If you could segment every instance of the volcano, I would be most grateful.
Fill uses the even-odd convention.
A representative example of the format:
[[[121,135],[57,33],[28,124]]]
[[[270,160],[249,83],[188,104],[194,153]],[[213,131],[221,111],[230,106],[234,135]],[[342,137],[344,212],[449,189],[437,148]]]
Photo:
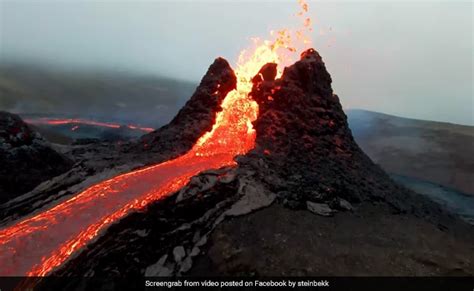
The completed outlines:
[[[221,57],[216,58],[187,102],[168,124],[160,128],[141,127],[148,121],[169,120],[161,112],[180,101],[177,97],[187,83],[160,77],[150,77],[142,69],[124,68],[127,72],[104,71],[97,75],[88,69],[70,73],[71,77],[52,74],[52,78],[38,78],[13,68],[11,77],[0,79],[0,93],[9,97],[2,103],[28,119],[23,120],[17,115],[0,111],[0,290],[148,290],[148,283],[175,283],[193,280],[203,283],[219,277],[241,282],[264,282],[265,278],[307,283],[320,276],[405,277],[436,277],[429,290],[472,289],[474,274],[474,227],[446,207],[399,185],[364,153],[354,139],[339,97],[333,92],[332,79],[321,56],[313,47],[321,47],[323,40],[316,46],[311,37],[328,32],[317,18],[318,34],[313,30],[306,0],[298,0],[299,11],[294,15],[301,21],[271,33],[267,39],[252,38],[252,44],[243,49],[233,64]],[[135,55],[144,49],[139,61],[150,59],[149,49],[165,41],[160,36],[184,37],[200,48],[188,48],[187,55],[197,56],[209,47],[201,44],[206,38],[172,33],[190,31],[176,26],[167,32],[160,27],[157,42],[147,37],[134,37],[124,40],[132,43]],[[164,67],[182,59],[169,50],[182,51],[184,46],[167,41],[156,52],[168,60],[159,66],[165,72],[184,72],[176,78],[183,78],[200,68]],[[120,37],[135,31],[137,36],[145,36],[142,16],[135,19],[144,6],[135,11],[120,10],[119,16],[126,16],[125,34],[110,34]],[[422,291],[412,280],[383,278],[375,283],[387,289],[403,289],[393,281]],[[251,6],[243,8],[258,18],[287,23],[280,15]],[[352,290],[354,278],[328,278],[334,290]],[[225,38],[233,38],[232,43],[240,42],[238,30],[220,28],[224,36],[212,44],[226,48]],[[105,62],[96,58],[97,69],[127,51],[125,45],[118,56],[113,47]],[[219,10],[199,8],[189,14],[205,17]],[[338,28],[327,39],[328,47],[334,43],[333,36],[349,37]],[[105,22],[87,18],[86,29]],[[109,67],[115,68],[128,58],[121,58]],[[45,140],[56,135],[63,144]],[[69,73],[76,62],[64,62]],[[382,37],[376,43],[387,49]],[[341,288],[338,279],[350,283]],[[352,64],[348,58],[339,68]],[[237,25],[242,21],[232,18]]]
[[[195,93],[169,125],[148,134],[127,149],[128,154],[136,156],[150,148],[161,162],[176,158],[196,170],[186,174],[187,179],[169,188],[170,194],[154,200],[118,220],[99,236],[52,270],[51,275],[72,277],[66,283],[61,281],[61,288],[123,288],[126,282],[117,282],[114,277],[205,275],[250,276],[307,275],[432,275],[473,274],[473,234],[471,226],[446,212],[433,202],[396,184],[366,156],[354,141],[338,97],[333,93],[330,76],[320,55],[313,48],[302,52],[300,60],[278,73],[276,64],[266,63],[251,80],[248,96],[258,105],[258,117],[250,114],[252,128],[245,122],[234,133],[231,140],[216,139],[210,146],[203,147],[202,139],[209,141],[207,134],[220,130],[215,126],[226,122],[221,114],[226,106],[224,97],[236,88],[236,76],[226,61],[219,58],[211,66]],[[50,280],[38,283],[46,289],[58,288]],[[243,112],[254,111],[250,107],[234,107]],[[205,168],[200,168],[197,158],[207,162]],[[144,288],[128,281],[129,288]],[[84,282],[80,277],[101,278]],[[242,105],[236,96],[233,105]],[[224,151],[234,144],[229,153]]]

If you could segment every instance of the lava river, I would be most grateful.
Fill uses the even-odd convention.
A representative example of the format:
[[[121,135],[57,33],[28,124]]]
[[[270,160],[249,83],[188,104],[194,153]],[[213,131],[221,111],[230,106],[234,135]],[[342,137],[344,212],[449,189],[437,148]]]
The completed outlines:
[[[102,127],[109,128],[119,129],[122,125],[117,123],[104,122],[100,122],[91,120],[74,118],[58,119],[60,118],[40,118],[36,119],[30,118],[25,119],[26,123],[37,125],[54,125],[52,126],[61,125],[73,125],[72,130],[82,125],[86,125]],[[137,130],[145,132],[150,132],[155,129],[148,127],[143,127],[129,124],[124,126],[133,130]]]
[[[70,199],[50,209],[16,224],[1,231],[0,236],[1,243],[0,250],[0,272],[1,276],[18,275],[38,276],[45,275],[54,268],[60,265],[75,251],[82,247],[97,235],[101,229],[119,219],[134,209],[138,209],[170,193],[177,191],[187,183],[191,177],[204,170],[233,164],[233,155],[223,154],[206,157],[199,157],[186,155],[174,160],[144,169],[125,174],[100,183],[87,189]]]
[[[302,30],[295,31],[296,38],[292,38],[288,30],[284,29],[276,33],[273,41],[257,41],[251,50],[242,52],[235,70],[237,81],[237,88],[227,94],[222,103],[222,109],[217,115],[212,130],[200,137],[192,149],[184,155],[175,159],[120,175],[92,186],[66,200],[7,226],[0,230],[0,276],[45,276],[61,265],[72,255],[89,243],[109,226],[131,212],[143,208],[150,203],[174,193],[188,183],[191,177],[204,170],[235,165],[234,156],[246,153],[254,147],[256,134],[252,126],[258,115],[258,105],[248,96],[253,84],[251,80],[259,71],[262,66],[269,62],[281,65],[288,61],[288,55],[302,48],[292,43],[298,41],[304,46],[309,45]],[[308,9],[303,0],[299,0],[302,11],[298,15],[303,15]],[[308,17],[304,22],[304,28],[309,28]],[[277,76],[281,75],[280,67]]]

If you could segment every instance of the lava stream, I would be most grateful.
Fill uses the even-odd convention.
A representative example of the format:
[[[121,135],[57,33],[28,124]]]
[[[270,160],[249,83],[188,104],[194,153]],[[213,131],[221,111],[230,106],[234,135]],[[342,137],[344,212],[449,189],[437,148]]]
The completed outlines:
[[[104,122],[100,122],[91,120],[75,118],[67,118],[63,119],[55,118],[41,118],[35,119],[29,118],[31,119],[25,119],[26,123],[38,125],[73,125],[72,131],[76,129],[81,125],[86,125],[102,127],[113,128],[117,129],[123,126],[117,123]],[[146,132],[150,132],[154,130],[153,128],[145,127],[134,125],[128,124],[130,125],[123,125],[130,129],[135,130]]]
[[[303,29],[295,31],[294,36],[286,29],[272,34],[277,37],[272,41],[255,41],[256,46],[250,51],[242,51],[235,72],[237,79],[237,89],[228,93],[221,106],[222,110],[217,115],[212,130],[200,137],[192,149],[183,156],[163,163],[127,173],[99,183],[77,194],[71,198],[49,209],[8,226],[0,231],[0,276],[44,276],[62,264],[73,254],[89,243],[108,226],[133,211],[144,207],[150,203],[175,192],[187,184],[190,178],[202,171],[209,169],[235,165],[234,156],[246,153],[255,146],[255,132],[251,123],[256,120],[258,113],[258,104],[249,97],[253,84],[251,80],[266,63],[286,64],[296,51],[308,46],[310,42],[304,34],[305,30],[310,30],[308,18],[305,18]],[[302,11],[297,15],[302,16],[307,12],[307,5],[303,0],[299,0]],[[281,67],[277,75],[281,76]]]
[[[198,157],[189,154],[164,163],[118,176],[89,188],[68,200],[48,210],[5,229],[0,232],[0,275],[5,276],[21,275],[38,276],[44,276],[56,267],[62,264],[71,254],[85,245],[96,236],[100,230],[121,218],[133,210],[139,209],[151,202],[161,198],[182,188],[189,180],[193,176],[204,170],[235,164],[232,154],[213,155],[212,157]]]

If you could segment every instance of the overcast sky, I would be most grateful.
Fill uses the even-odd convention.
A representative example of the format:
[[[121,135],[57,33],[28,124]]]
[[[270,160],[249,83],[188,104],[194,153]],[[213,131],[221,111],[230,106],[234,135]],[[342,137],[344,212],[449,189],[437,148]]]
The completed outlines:
[[[48,1],[0,0],[0,58],[5,61],[17,60],[47,63],[74,68],[97,68],[127,70],[164,75],[198,82],[215,57],[222,56],[234,65],[239,51],[249,45],[249,37],[257,36],[265,38],[269,30],[295,25],[296,19],[293,15],[298,9],[296,2],[288,1],[133,1],[82,1],[64,0]],[[333,88],[340,97],[345,108],[364,108],[409,117],[474,125],[473,116],[473,45],[472,32],[473,5],[471,1],[419,2],[397,1],[334,1],[310,2],[310,15],[315,20],[314,29],[315,46],[322,56],[333,79]]]

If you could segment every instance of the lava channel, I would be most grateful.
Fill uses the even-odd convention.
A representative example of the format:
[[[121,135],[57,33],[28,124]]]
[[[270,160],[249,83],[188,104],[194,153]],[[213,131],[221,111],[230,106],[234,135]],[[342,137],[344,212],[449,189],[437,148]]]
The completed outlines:
[[[130,125],[122,125],[117,123],[103,122],[95,121],[86,119],[74,118],[67,118],[63,119],[55,118],[38,118],[36,119],[30,118],[25,120],[25,122],[30,124],[37,125],[49,125],[53,126],[60,125],[71,125],[73,126],[71,130],[75,130],[81,125],[97,126],[98,127],[114,128],[117,129],[123,126],[133,130],[137,130],[145,132],[150,132],[155,129],[148,127],[143,127],[136,125],[128,124]]]
[[[148,204],[180,189],[188,182],[191,177],[206,169],[215,168],[234,164],[233,155],[218,155],[199,157],[188,155],[151,167],[121,175],[93,186],[50,209],[0,231],[0,276],[43,276],[62,264],[71,254],[81,248],[98,235],[99,231],[112,223],[117,221],[131,211],[142,208]]]

